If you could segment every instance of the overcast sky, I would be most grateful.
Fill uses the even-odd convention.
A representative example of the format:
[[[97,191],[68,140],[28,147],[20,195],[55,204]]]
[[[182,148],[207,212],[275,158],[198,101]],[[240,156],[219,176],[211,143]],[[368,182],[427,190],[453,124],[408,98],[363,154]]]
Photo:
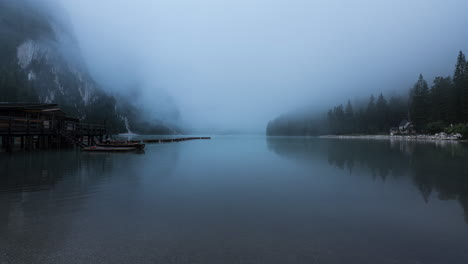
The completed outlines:
[[[69,17],[86,61],[94,76],[108,88],[120,92],[140,95],[147,106],[157,109],[177,105],[184,122],[194,128],[239,129],[263,132],[267,122],[280,114],[301,106],[324,107],[344,100],[392,90],[406,91],[422,72],[429,80],[436,75],[448,75],[452,73],[458,50],[468,51],[468,1],[463,0],[182,0],[52,0],[60,3]]]

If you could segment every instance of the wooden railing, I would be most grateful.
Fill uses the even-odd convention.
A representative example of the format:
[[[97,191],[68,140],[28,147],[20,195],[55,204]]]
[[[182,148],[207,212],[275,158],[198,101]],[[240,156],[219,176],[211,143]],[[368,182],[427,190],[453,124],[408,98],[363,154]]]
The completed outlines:
[[[26,119],[28,118],[0,116],[0,135],[32,135],[55,134],[59,134],[60,131],[65,131],[75,136],[98,135],[102,135],[106,134],[106,130],[105,126],[99,125],[78,123],[70,121],[58,120]]]
[[[81,123],[77,123],[69,121],[65,121],[63,124],[61,129],[71,134],[80,135],[102,135],[106,134],[106,127],[102,125],[91,124]]]

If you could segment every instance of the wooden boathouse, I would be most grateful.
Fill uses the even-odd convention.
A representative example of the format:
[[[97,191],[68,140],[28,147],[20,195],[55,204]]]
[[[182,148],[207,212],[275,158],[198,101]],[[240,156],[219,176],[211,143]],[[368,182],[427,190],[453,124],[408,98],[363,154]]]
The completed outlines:
[[[0,127],[1,147],[8,152],[12,151],[17,146],[26,150],[31,150],[36,148],[43,149],[54,147],[77,146],[84,147],[92,145],[98,141],[102,141],[107,132],[105,126],[99,125],[81,123],[78,119],[69,117],[65,114],[57,104],[27,103],[0,103]]]

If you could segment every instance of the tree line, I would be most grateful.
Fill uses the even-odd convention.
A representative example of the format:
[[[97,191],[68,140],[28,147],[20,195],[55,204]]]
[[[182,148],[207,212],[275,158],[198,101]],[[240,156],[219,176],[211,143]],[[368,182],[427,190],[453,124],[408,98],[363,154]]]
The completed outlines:
[[[381,93],[376,100],[372,94],[370,97],[367,105],[355,111],[349,100],[346,106],[340,105],[328,111],[328,120],[330,133],[335,134],[341,134],[364,133],[372,134],[381,133],[388,133],[391,127],[398,126],[401,121],[406,119],[412,122],[416,131],[426,133],[433,133],[440,132],[450,126],[457,124],[460,126],[468,122],[468,64],[465,55],[460,51],[457,60],[454,75],[445,77],[436,77],[430,88],[427,82],[421,74],[416,82],[409,92],[409,95],[406,100],[401,96],[394,96],[387,100]]]
[[[468,134],[468,129],[466,125],[468,121],[468,63],[464,54],[461,50],[457,59],[453,76],[445,76],[436,77],[430,86],[421,74],[407,95],[401,95],[386,97],[382,94],[377,96],[371,95],[365,104],[352,104],[349,99],[347,103],[338,105],[328,110],[325,117],[301,118],[291,116],[283,116],[269,122],[267,129],[267,135],[309,135],[332,134],[340,135],[345,134],[373,134],[388,133],[392,127],[398,127],[401,121],[406,120],[411,121],[416,131],[422,133],[435,133],[445,131]]]

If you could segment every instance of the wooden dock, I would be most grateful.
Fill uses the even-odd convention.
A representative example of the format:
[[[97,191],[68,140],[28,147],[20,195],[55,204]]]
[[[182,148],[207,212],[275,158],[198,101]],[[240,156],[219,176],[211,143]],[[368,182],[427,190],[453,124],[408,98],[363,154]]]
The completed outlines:
[[[1,147],[9,153],[16,147],[26,150],[39,149],[45,149],[53,147],[75,146],[84,147],[94,145],[97,141],[101,142],[107,133],[106,127],[99,125],[80,123],[77,119],[66,117],[64,113],[56,105],[36,104],[27,104],[9,103],[11,104],[0,103],[0,127]]]
[[[13,150],[14,146],[19,144],[20,149],[31,150],[35,148],[44,149],[54,147],[72,146],[75,145],[82,147],[90,146],[102,141],[107,132],[105,126],[70,122],[71,121],[63,122],[53,120],[20,119],[16,118],[0,116],[0,135],[2,139],[2,148],[9,152]]]
[[[163,139],[150,139],[142,140],[143,143],[163,143],[178,142],[192,140],[211,139],[211,137],[189,137],[187,138],[181,138]]]
[[[26,150],[39,149],[46,149],[54,147],[77,146],[81,148],[86,148],[102,143],[107,134],[106,127],[101,125],[89,124],[82,123],[76,118],[67,117],[57,104],[23,103],[0,103],[0,127],[1,147],[8,152],[18,148]],[[142,143],[165,143],[186,141],[190,140],[211,139],[210,137],[184,137],[182,138],[174,138],[152,139],[125,141],[126,144],[131,143],[139,144]],[[89,148],[89,150],[96,150],[96,148]],[[97,150],[106,150],[101,147]],[[118,144],[118,141],[113,142]]]

